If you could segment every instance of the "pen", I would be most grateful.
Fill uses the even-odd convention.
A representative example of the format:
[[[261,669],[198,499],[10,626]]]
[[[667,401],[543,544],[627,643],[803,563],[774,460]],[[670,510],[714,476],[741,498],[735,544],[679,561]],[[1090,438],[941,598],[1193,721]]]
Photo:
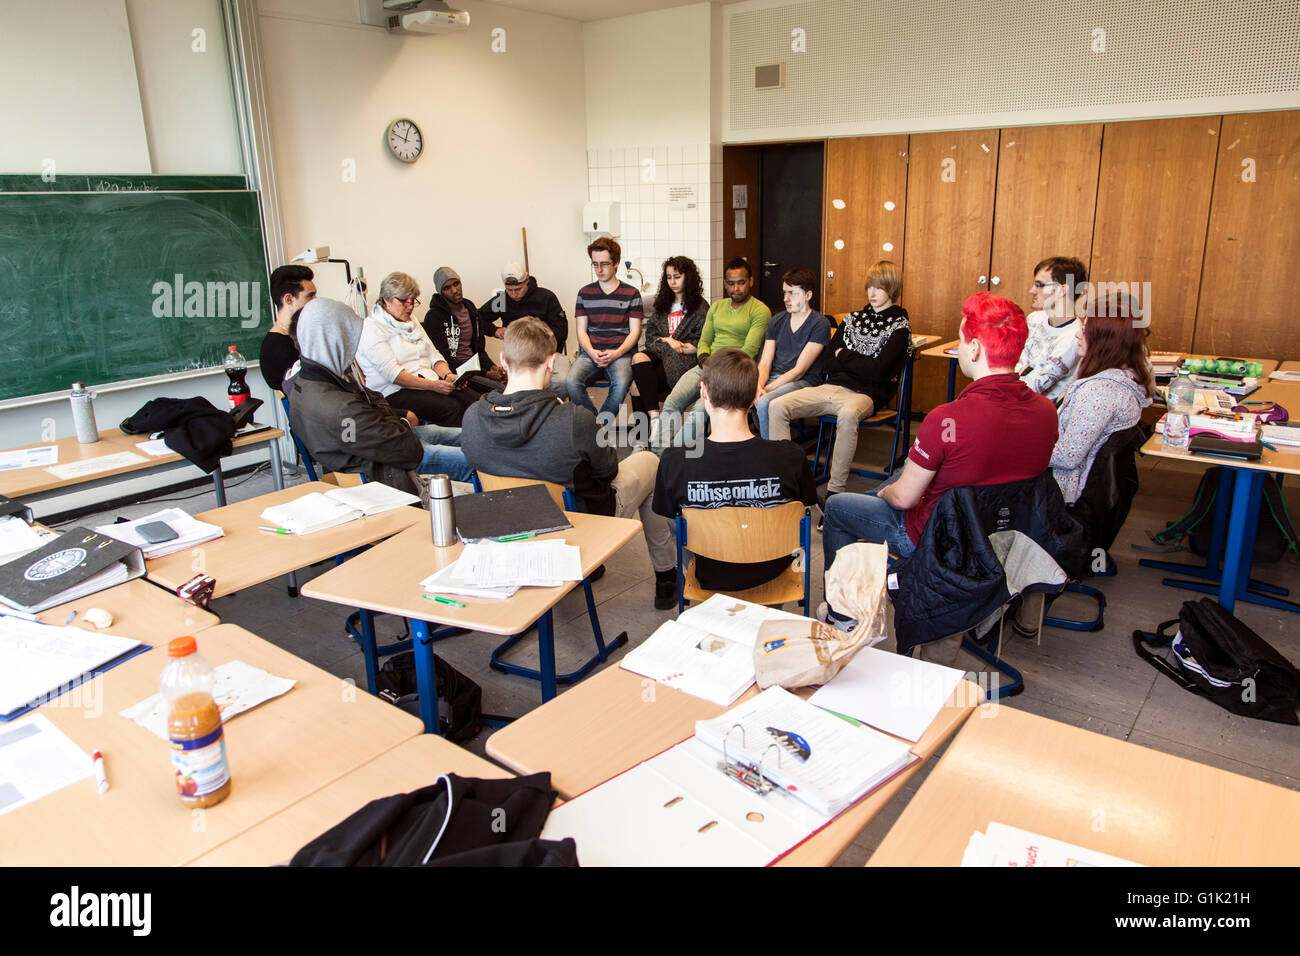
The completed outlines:
[[[65,621],[65,627],[71,624],[77,615],[77,610],[72,610]]]
[[[259,526],[258,530],[264,532],[280,534],[291,534],[292,532],[287,529],[284,529],[275,527]]]
[[[98,793],[102,795],[108,791],[110,787],[107,777],[103,758],[101,752],[97,750],[92,753],[92,760]]]
[[[504,537],[495,539],[498,543],[522,540],[534,537],[536,536],[536,531],[527,533]]]
[[[1277,450],[1276,446],[1266,442],[1260,442],[1261,447],[1268,449],[1268,450],[1276,452]]]
[[[422,596],[426,598],[442,604],[448,605],[464,609],[467,605],[461,602],[440,596],[423,593]]]

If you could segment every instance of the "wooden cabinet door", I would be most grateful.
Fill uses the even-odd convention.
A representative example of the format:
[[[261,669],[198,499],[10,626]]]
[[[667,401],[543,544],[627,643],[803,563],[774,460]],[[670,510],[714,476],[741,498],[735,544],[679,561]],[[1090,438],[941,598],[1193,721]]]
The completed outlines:
[[[1096,217],[1092,245],[1091,279],[1098,294],[1106,292],[1108,282],[1139,299],[1150,329],[1149,346],[1154,349],[1185,350],[1192,346],[1216,158],[1222,117],[1214,116],[1106,124],[1103,136]]]
[[[1300,325],[1296,319],[1296,299],[1291,289],[1300,255],[1300,231],[1297,227],[1297,211],[1300,207],[1300,110],[1224,116],[1219,141],[1218,157],[1201,281],[1193,350],[1217,355],[1285,359],[1300,359]]]
[[[821,311],[836,315],[862,307],[866,301],[865,278],[872,264],[885,258],[903,266],[905,214],[906,207],[908,138],[905,134],[827,140],[823,227],[825,242],[823,258],[823,287]]]
[[[910,139],[906,214],[907,266],[901,303],[908,311],[913,332],[940,335],[944,341],[957,338],[963,299],[974,293],[987,290],[997,172],[999,131],[995,129],[911,135]],[[916,361],[912,410],[924,412],[946,401],[948,361],[927,358]]]
[[[1000,140],[989,291],[1009,298],[1027,311],[1035,263],[1054,255],[1078,257],[1086,266],[1090,259],[1101,147],[1102,123],[1003,129]]]

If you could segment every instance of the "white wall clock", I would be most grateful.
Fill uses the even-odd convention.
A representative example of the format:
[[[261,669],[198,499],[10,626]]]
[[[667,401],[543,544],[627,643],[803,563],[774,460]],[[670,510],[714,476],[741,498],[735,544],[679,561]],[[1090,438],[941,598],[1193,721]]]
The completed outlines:
[[[422,155],[423,143],[422,134],[414,122],[409,119],[401,118],[393,121],[388,128],[386,138],[387,144],[395,157],[405,163],[413,163]]]

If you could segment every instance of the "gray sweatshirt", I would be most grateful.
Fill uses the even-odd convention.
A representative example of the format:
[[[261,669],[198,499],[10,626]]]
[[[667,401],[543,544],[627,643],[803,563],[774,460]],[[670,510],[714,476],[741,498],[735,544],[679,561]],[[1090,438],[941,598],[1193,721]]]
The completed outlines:
[[[1152,400],[1146,389],[1136,382],[1129,371],[1112,368],[1072,382],[1066,391],[1059,412],[1060,435],[1049,462],[1067,504],[1073,504],[1081,494],[1097,453],[1110,435],[1131,427],[1140,420],[1142,410],[1150,405]]]

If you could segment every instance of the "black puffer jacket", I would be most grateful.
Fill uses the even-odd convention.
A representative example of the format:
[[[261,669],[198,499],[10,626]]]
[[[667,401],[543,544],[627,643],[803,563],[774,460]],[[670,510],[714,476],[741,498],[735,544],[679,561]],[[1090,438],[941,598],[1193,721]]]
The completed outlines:
[[[1068,513],[1059,487],[1049,469],[1035,478],[1003,484],[950,489],[938,498],[914,554],[895,567],[888,592],[894,604],[894,622],[899,654],[909,652],[912,647],[970,630],[1011,599],[1002,563],[988,536],[999,531],[1017,531],[1038,544],[1072,580],[1079,577],[1088,554],[1084,530]]]

